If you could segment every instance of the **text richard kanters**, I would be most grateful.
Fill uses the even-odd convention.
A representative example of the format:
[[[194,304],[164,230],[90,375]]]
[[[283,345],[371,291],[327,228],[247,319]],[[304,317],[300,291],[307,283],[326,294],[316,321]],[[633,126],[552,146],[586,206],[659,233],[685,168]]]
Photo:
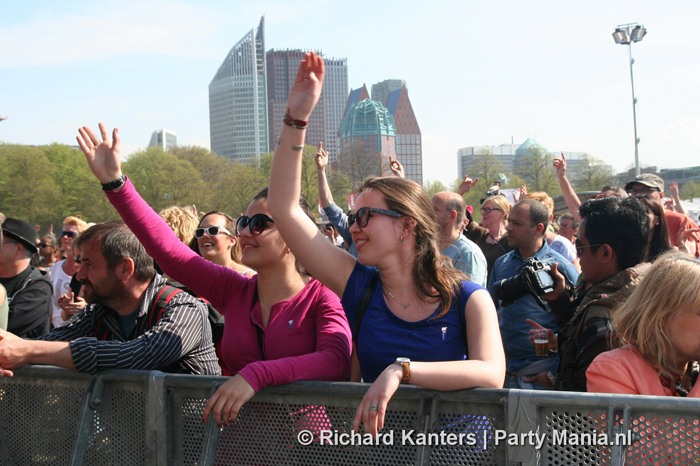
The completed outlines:
[[[339,446],[384,445],[429,446],[474,446],[486,449],[489,445],[530,446],[540,450],[548,439],[550,444],[554,446],[563,445],[599,445],[603,446],[614,445],[628,446],[633,443],[633,432],[618,433],[611,437],[602,432],[580,432],[554,429],[550,432],[535,432],[509,433],[505,430],[491,429],[486,429],[479,432],[448,432],[444,431],[427,433],[410,430],[395,431],[391,430],[373,435],[367,433],[363,434],[356,432],[345,432],[334,430],[320,430],[315,433],[309,430],[301,430],[297,435],[298,442],[302,445],[310,445],[315,442],[321,445]]]

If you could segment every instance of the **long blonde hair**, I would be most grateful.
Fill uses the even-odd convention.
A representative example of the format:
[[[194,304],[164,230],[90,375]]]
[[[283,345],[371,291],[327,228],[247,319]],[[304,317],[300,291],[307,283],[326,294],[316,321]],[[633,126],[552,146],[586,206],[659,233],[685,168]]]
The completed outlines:
[[[658,370],[660,375],[672,379],[677,376],[676,361],[673,344],[674,336],[668,333],[667,323],[670,318],[679,313],[688,312],[696,312],[700,307],[700,262],[686,254],[678,252],[669,252],[659,257],[646,276],[629,297],[615,312],[612,319],[614,329],[621,340],[637,348],[646,361]]]
[[[433,204],[424,189],[414,181],[398,177],[375,177],[366,180],[360,188],[359,192],[375,190],[383,195],[388,208],[414,219],[415,247],[415,261],[412,272],[415,285],[423,296],[438,299],[442,307],[438,318],[448,312],[452,303],[452,294],[459,292],[460,282],[468,277],[447,264],[438,247],[439,227],[435,219],[435,214]]]

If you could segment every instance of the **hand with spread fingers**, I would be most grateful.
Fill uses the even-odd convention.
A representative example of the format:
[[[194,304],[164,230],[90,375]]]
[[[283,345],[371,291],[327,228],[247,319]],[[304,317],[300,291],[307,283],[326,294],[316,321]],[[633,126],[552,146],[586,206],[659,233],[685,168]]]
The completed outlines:
[[[394,176],[398,177],[405,178],[404,168],[403,168],[402,164],[398,161],[396,157],[389,156],[390,160],[390,164],[389,165],[391,170],[394,175]]]
[[[396,391],[401,383],[403,372],[400,366],[396,364],[392,364],[385,369],[370,387],[357,409],[353,424],[353,431],[358,433],[361,422],[363,424],[365,433],[375,435],[384,428],[384,421],[388,402]]]
[[[477,178],[473,180],[467,175],[465,175],[463,180],[460,185],[458,189],[458,193],[463,196],[464,195],[470,191],[474,184],[475,185],[479,180],[478,176]]]
[[[75,297],[71,290],[68,294],[62,295],[58,298],[58,306],[65,312],[68,317],[72,316],[87,305],[86,301],[80,297]]]
[[[237,374],[222,385],[206,403],[203,415],[203,422],[207,421],[210,415],[214,415],[214,422],[219,426],[228,426],[235,421],[242,406],[254,396],[255,392],[253,388],[243,376]]]
[[[288,101],[288,112],[290,117],[296,120],[308,120],[310,115],[319,99],[322,91],[325,72],[325,66],[322,58],[313,51],[305,53],[305,57],[300,66],[294,83],[291,89]]]
[[[112,140],[110,140],[105,127],[103,123],[99,123],[99,128],[101,135],[102,143],[90,128],[86,126],[79,129],[79,136],[76,138],[79,146],[86,156],[89,165],[93,173],[101,183],[105,184],[113,181],[121,177],[120,145],[120,139],[116,127],[112,133]]]

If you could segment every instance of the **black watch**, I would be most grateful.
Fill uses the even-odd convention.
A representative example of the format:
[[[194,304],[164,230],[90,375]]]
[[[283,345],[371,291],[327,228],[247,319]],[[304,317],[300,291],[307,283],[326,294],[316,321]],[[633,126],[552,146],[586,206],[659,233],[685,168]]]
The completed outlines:
[[[105,191],[111,191],[117,189],[121,187],[125,184],[126,180],[126,178],[124,174],[122,174],[118,179],[111,181],[107,183],[102,183],[102,190]]]

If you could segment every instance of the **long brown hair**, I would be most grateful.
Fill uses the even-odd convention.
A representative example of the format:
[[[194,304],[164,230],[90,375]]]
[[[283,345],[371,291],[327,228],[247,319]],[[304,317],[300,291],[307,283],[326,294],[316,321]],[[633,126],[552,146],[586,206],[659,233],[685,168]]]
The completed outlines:
[[[412,271],[414,282],[420,293],[427,297],[439,300],[442,310],[438,317],[442,316],[449,311],[452,301],[452,295],[459,292],[459,283],[467,278],[464,274],[448,265],[438,246],[439,227],[436,221],[433,204],[424,189],[414,181],[398,177],[374,177],[366,180],[359,189],[360,193],[364,191],[375,190],[383,195],[388,208],[414,219],[415,247],[415,260]]]

